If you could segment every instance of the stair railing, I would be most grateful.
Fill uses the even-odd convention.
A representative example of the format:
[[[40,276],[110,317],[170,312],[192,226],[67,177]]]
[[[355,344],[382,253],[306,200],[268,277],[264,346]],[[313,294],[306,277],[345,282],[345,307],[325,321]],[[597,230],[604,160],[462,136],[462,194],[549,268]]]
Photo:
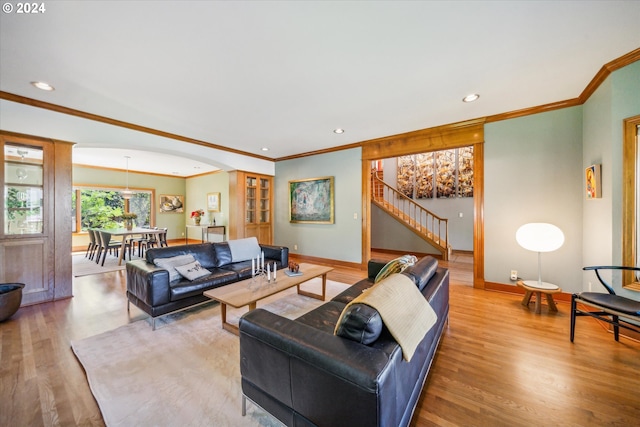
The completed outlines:
[[[444,258],[448,259],[448,219],[442,218],[418,204],[411,199],[387,184],[378,177],[377,171],[372,174],[372,200],[378,205],[407,224],[418,233],[426,237],[438,245],[443,252]]]

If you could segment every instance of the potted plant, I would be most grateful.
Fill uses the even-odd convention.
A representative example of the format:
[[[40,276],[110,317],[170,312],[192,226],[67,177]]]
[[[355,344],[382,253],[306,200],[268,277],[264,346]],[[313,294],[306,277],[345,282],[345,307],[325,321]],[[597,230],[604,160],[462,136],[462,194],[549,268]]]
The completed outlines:
[[[130,212],[124,212],[120,217],[124,222],[125,226],[127,230],[131,230],[133,227],[133,219],[137,219],[137,214]]]
[[[201,219],[204,214],[204,211],[201,209],[197,209],[199,210],[192,211],[191,214],[191,218],[193,218],[196,225],[200,225]]]

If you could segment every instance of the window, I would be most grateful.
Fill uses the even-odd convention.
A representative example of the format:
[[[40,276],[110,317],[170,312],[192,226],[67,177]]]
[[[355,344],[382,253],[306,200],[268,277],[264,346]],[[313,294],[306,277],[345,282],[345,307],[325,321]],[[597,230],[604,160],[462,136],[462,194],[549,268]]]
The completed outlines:
[[[43,189],[44,182],[43,155],[43,148],[12,144],[6,144],[4,148],[4,234],[43,234],[43,204],[44,200]]]
[[[124,223],[119,217],[125,212],[134,212],[138,217],[134,220],[135,226],[150,226],[153,212],[152,203],[153,195],[151,190],[135,190],[130,199],[124,199],[119,190],[103,188],[89,188],[75,187],[72,197],[72,210],[73,232],[85,231],[89,228],[112,228],[123,227]]]

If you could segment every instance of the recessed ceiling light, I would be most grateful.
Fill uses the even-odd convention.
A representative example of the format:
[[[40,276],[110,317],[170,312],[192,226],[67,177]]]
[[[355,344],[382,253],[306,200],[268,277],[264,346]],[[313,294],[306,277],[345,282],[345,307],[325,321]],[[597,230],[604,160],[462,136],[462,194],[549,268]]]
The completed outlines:
[[[36,88],[47,91],[51,91],[55,90],[55,88],[49,84],[44,82],[39,81],[35,81],[30,83]]]
[[[265,151],[269,151],[269,148],[268,147],[265,147],[261,148],[261,150],[267,152]]]
[[[472,94],[468,95],[463,98],[463,102],[468,103],[476,101],[481,96],[478,94]]]
[[[337,134],[341,134],[345,132],[344,129],[338,128],[333,131],[333,132]]]

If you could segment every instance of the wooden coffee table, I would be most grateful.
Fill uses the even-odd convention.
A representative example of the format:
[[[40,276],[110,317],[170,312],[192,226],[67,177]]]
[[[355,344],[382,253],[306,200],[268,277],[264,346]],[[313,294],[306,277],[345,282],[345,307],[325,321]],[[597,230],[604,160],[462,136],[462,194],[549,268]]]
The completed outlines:
[[[306,263],[301,263],[300,268],[301,276],[287,276],[284,270],[278,270],[276,282],[267,283],[266,279],[261,282],[257,282],[252,279],[246,279],[232,284],[209,290],[204,292],[205,296],[219,302],[221,306],[221,319],[223,328],[239,336],[239,331],[238,326],[231,324],[227,322],[227,305],[238,308],[248,305],[250,311],[255,309],[257,302],[267,297],[297,285],[298,294],[324,301],[326,296],[326,275],[334,268]],[[299,285],[303,283],[319,276],[322,276],[322,294],[317,294],[301,290]]]

